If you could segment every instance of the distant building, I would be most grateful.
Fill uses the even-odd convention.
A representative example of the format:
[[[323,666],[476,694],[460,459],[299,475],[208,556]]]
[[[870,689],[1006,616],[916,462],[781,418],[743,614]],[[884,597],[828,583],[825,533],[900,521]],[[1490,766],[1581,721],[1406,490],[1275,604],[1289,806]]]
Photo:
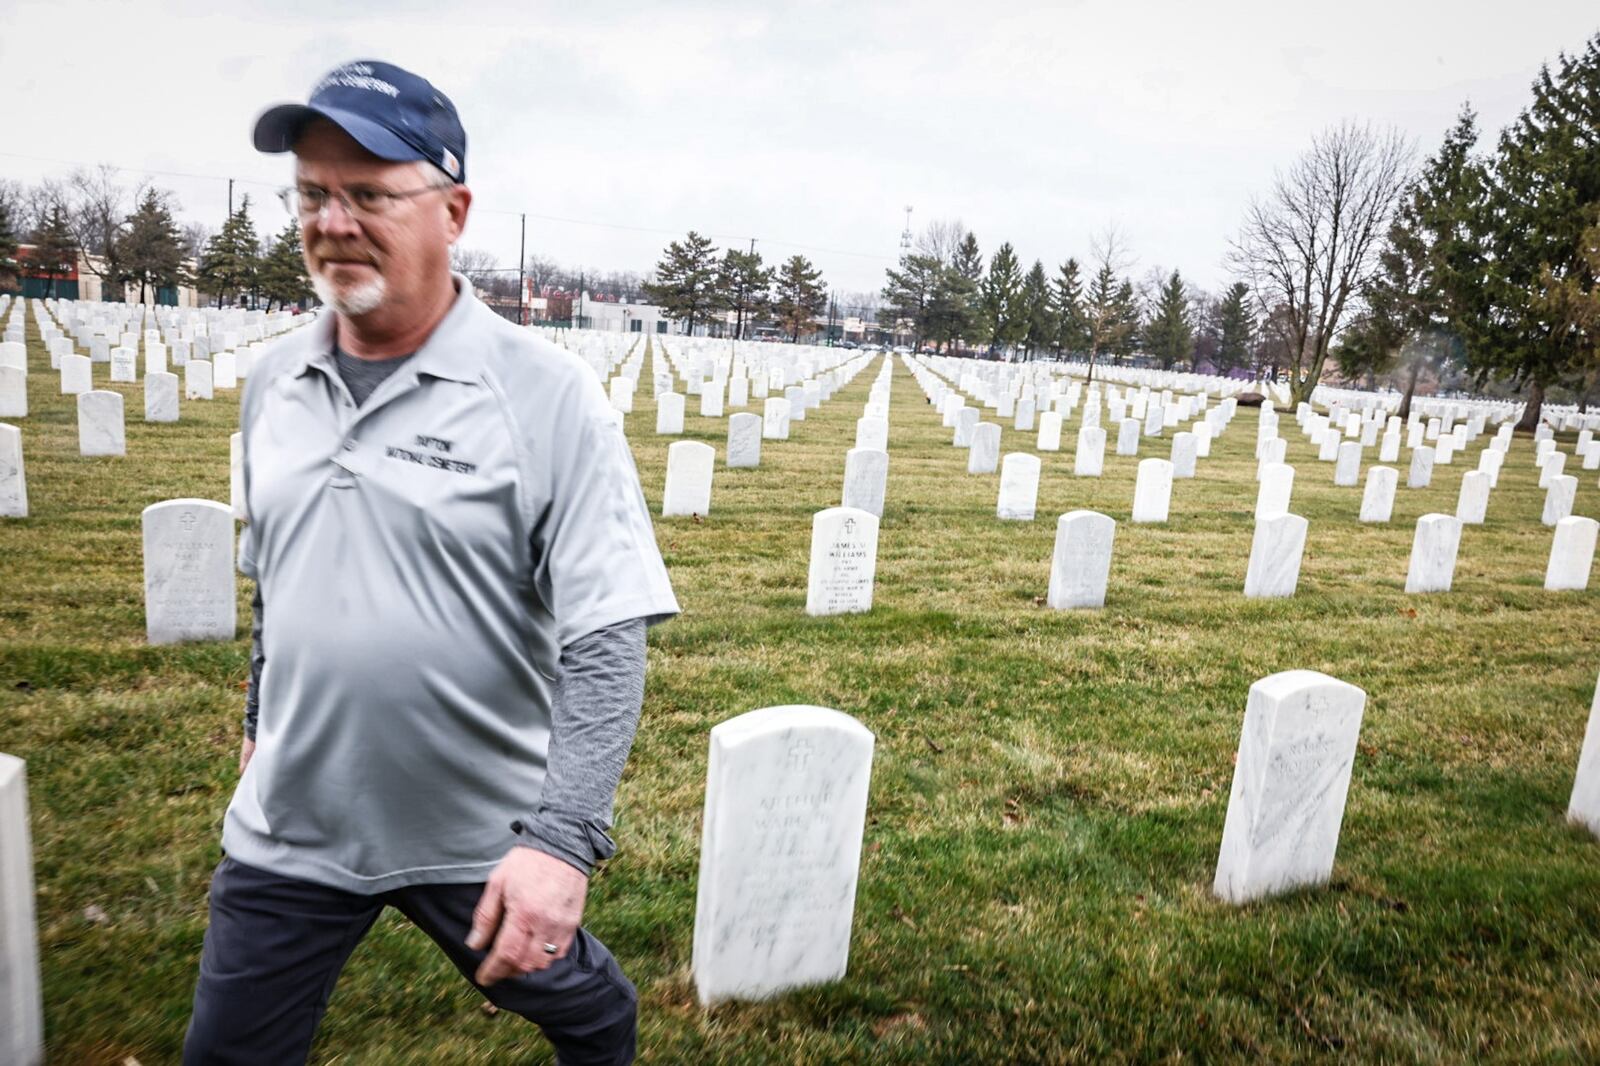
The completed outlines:
[[[49,296],[69,300],[102,301],[108,298],[106,286],[98,271],[104,268],[99,260],[80,251],[68,269],[51,271],[35,261],[36,245],[24,244],[18,246],[17,257],[21,296],[28,298],[41,298]],[[200,307],[198,296],[193,286],[163,287],[152,293],[147,287],[145,294],[146,302],[159,305],[192,308]],[[136,282],[123,285],[120,302],[135,303],[139,298],[139,287]],[[184,262],[185,269],[192,274],[197,267],[193,260]]]
[[[582,328],[621,332],[669,334],[683,333],[682,324],[667,319],[658,305],[596,299],[584,291],[576,302],[576,325]],[[570,306],[573,302],[569,296],[567,302]]]

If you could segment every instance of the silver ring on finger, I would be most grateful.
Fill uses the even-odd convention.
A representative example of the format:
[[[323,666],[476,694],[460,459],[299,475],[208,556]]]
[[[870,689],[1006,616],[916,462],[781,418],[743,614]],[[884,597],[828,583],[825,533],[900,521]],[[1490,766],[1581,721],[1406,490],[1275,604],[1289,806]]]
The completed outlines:
[[[560,948],[555,944],[550,942],[546,942],[541,946],[544,953],[548,955],[556,955]]]

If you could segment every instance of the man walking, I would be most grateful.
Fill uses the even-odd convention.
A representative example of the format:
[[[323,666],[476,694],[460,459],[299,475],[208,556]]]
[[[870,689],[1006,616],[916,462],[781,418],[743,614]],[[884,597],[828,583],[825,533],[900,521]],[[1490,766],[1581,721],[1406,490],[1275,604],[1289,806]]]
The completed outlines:
[[[326,75],[306,104],[271,107],[256,122],[256,148],[296,155],[295,183],[285,200],[299,219],[312,283],[331,313],[276,344],[252,369],[242,404],[246,524],[239,569],[257,582],[254,645],[239,785],[227,812],[184,1063],[303,1063],[341,967],[381,911],[391,905],[420,927],[494,1004],[539,1023],[564,1063],[627,1063],[635,1054],[636,994],[605,946],[580,927],[590,869],[611,853],[611,807],[642,705],[646,626],[678,612],[626,443],[589,366],[494,315],[449,268],[449,249],[467,222],[466,137],[452,103],[426,80],[385,62],[352,62]]]

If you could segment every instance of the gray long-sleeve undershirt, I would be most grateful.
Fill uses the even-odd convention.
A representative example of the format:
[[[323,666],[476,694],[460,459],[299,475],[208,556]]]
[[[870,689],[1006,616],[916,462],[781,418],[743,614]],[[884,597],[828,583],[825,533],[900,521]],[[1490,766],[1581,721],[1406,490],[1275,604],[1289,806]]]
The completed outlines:
[[[646,654],[646,622],[636,618],[591,632],[562,648],[561,669],[553,703],[547,773],[537,810],[530,819],[510,823],[518,843],[551,854],[587,874],[597,862],[611,856],[616,848],[610,837],[614,796],[634,740],[642,705]],[[263,603],[258,585],[253,601],[251,672],[246,694],[244,726],[246,737],[254,741],[259,709],[259,684],[265,657],[262,647]]]
[[[610,857],[616,848],[609,835],[615,793],[636,732],[642,704],[646,651],[646,622],[639,618],[596,630],[562,648],[560,674],[554,698],[546,777],[538,809],[531,818],[510,823],[518,843],[551,854],[588,874],[597,861]],[[410,356],[384,360],[360,360],[335,347],[336,366],[358,407]],[[245,703],[245,736],[254,741],[259,710],[259,682],[265,659],[262,642],[263,602],[258,584],[253,600],[251,668]]]

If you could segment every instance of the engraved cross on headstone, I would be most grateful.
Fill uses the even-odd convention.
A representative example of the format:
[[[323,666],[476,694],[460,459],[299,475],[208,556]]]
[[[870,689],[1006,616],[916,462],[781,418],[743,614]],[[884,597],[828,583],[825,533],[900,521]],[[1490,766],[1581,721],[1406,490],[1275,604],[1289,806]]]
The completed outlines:
[[[787,755],[787,769],[801,771],[805,769],[813,750],[812,745],[802,739],[790,745]]]

